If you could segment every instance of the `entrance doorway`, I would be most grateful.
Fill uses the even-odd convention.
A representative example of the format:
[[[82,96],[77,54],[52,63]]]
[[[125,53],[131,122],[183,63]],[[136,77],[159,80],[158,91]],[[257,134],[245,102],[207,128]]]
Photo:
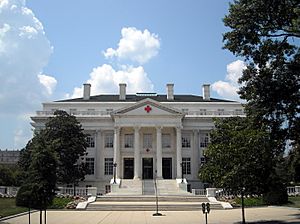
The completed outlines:
[[[162,158],[162,174],[164,179],[172,179],[172,158]]]
[[[134,175],[134,159],[132,158],[124,158],[124,179],[133,179]]]
[[[143,170],[143,174],[142,175],[143,179],[153,179],[153,158],[143,158],[142,163]]]

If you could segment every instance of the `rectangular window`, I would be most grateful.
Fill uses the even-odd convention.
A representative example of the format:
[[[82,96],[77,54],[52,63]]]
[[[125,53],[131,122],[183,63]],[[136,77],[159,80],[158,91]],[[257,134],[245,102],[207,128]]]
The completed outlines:
[[[113,175],[113,158],[105,158],[104,165],[105,166],[104,169],[104,175]]]
[[[182,148],[190,148],[191,146],[191,135],[189,134],[183,134],[182,137]]]
[[[88,173],[86,174],[93,175],[94,173],[94,167],[95,163],[94,162],[94,158],[86,158],[86,164],[88,169]]]
[[[224,115],[225,114],[225,110],[223,109],[218,109],[217,114],[220,115]]]
[[[87,136],[87,141],[89,149],[90,148],[94,148],[95,146],[95,137],[93,136]]]
[[[106,112],[108,115],[112,113],[113,111],[113,109],[109,109],[111,108],[107,109],[106,108]]]
[[[183,165],[182,170],[184,175],[191,174],[191,158],[187,157],[183,157],[182,160],[182,167]]]
[[[171,146],[171,135],[169,134],[162,134],[162,148],[170,148]]]
[[[134,139],[134,138],[133,134],[125,134],[124,139],[124,144],[125,142],[124,147],[127,148],[133,148],[134,144],[133,145]]]
[[[200,147],[205,148],[208,146],[209,142],[209,134],[207,133],[204,133],[200,134]]]
[[[200,109],[200,110],[199,114],[202,115],[206,115],[207,114],[207,110],[205,109]]]
[[[143,137],[143,147],[146,148],[152,148],[152,134],[144,134]]]
[[[244,113],[243,114],[243,109],[235,109],[235,115],[243,115]]]
[[[104,139],[104,147],[107,148],[113,148],[113,145],[114,137],[113,133],[106,133]]]

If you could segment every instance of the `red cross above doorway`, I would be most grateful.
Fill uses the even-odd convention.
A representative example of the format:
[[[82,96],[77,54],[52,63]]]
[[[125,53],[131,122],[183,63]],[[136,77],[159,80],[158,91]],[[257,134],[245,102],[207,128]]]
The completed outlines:
[[[148,104],[144,109],[148,114],[152,109]]]

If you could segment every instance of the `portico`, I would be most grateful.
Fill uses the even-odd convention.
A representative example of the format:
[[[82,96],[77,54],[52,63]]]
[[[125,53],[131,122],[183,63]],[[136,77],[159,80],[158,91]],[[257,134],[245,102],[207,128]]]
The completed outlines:
[[[181,148],[181,133],[183,113],[174,109],[163,106],[156,102],[150,99],[146,99],[141,102],[133,106],[117,111],[112,114],[115,123],[114,140],[114,163],[118,163],[116,175],[118,179],[163,179],[165,177],[170,179],[181,178],[181,174],[182,170],[180,165],[182,161]],[[163,142],[162,144],[163,133],[166,141],[170,141],[167,149],[163,151]],[[173,143],[171,139],[171,134],[177,140]],[[129,143],[131,138],[133,139],[133,144]]]

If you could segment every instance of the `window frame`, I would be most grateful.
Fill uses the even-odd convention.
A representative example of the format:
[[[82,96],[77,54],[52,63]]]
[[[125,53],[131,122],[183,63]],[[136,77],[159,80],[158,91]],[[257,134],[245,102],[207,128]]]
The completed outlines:
[[[189,157],[182,157],[182,167],[183,165],[182,169],[183,175],[191,175],[191,158]]]
[[[133,148],[134,146],[134,135],[132,134],[124,134],[124,148]]]
[[[104,158],[104,174],[105,176],[112,175],[113,175],[113,158],[111,157],[108,157]]]
[[[112,133],[108,133],[108,132],[104,134],[104,148],[113,148],[114,146],[114,134]]]

